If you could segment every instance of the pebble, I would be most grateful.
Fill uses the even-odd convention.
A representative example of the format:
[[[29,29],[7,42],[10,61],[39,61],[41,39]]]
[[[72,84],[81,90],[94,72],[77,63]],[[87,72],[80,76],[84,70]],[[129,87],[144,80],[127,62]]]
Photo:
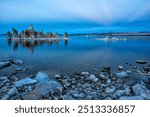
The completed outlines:
[[[136,63],[139,64],[145,64],[148,63],[144,60],[137,60]]]
[[[123,70],[124,68],[123,67],[119,65],[118,68],[118,70]]]
[[[56,74],[55,77],[56,79],[60,79],[62,77],[60,75]]]

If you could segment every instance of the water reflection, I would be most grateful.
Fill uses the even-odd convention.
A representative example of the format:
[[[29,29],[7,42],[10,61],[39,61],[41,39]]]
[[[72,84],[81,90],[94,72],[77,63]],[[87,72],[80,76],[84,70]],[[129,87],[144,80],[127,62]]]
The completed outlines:
[[[7,40],[8,46],[11,46],[12,40],[8,38]]]
[[[20,44],[23,48],[25,48],[29,49],[33,54],[34,52],[34,48],[38,46],[44,46],[42,45],[47,44],[49,46],[51,46],[53,44],[59,45],[59,43],[60,39],[48,39],[42,40],[38,39],[36,40],[32,40],[18,39],[14,39],[12,44],[12,40],[11,39],[7,39],[7,42],[10,47],[13,43],[13,49],[15,52],[18,48]],[[68,44],[68,39],[65,39],[63,40],[66,47]]]

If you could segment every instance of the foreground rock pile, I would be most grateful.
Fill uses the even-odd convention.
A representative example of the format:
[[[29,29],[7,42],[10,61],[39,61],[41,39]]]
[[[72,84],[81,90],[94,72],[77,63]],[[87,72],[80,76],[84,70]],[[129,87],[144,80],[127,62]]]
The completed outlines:
[[[62,100],[149,100],[150,98],[150,67],[145,60],[138,60],[136,61],[138,65],[136,66],[128,64],[126,68],[123,68],[125,67],[119,65],[116,72],[112,72],[110,67],[103,67],[101,71],[96,69],[93,73],[86,72],[76,73],[68,75],[62,75],[56,74],[55,76],[51,77],[47,74],[43,72],[39,72],[32,75],[24,75],[24,77],[21,77],[17,76],[18,72],[18,71],[22,73],[26,74],[24,69],[23,62],[19,60],[11,58],[6,58],[0,62],[0,70],[3,70],[15,64],[16,70],[15,68],[16,72],[17,73],[9,75],[7,74],[3,74],[0,78],[0,99],[5,100],[5,99],[22,100],[32,99],[34,100],[39,99]],[[19,69],[18,66],[19,66],[23,67]],[[137,67],[139,64],[140,68]]]

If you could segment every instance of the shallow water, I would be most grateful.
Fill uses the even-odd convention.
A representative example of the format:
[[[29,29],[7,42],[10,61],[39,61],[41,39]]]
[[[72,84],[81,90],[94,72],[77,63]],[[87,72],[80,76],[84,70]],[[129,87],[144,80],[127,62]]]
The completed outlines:
[[[99,69],[103,67],[104,66],[110,66],[114,68],[119,65],[124,65],[126,62],[134,64],[137,64],[135,63],[137,59],[143,59],[149,61],[150,61],[150,36],[126,36],[116,37],[120,39],[118,40],[112,40],[113,37],[109,37],[109,39],[105,39],[107,38],[103,36],[70,36],[68,40],[34,40],[30,41],[20,40],[7,40],[6,36],[1,34],[0,39],[0,60],[4,57],[12,56],[15,58],[23,60],[24,63],[29,66],[40,71],[42,70],[47,71],[54,71],[64,73],[80,71],[91,71],[95,69]]]

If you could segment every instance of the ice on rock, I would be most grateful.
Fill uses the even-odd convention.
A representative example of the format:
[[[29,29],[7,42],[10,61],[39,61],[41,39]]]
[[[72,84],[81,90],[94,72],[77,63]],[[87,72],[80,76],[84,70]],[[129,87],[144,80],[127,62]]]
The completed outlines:
[[[123,67],[119,65],[118,68],[118,70],[123,70],[124,68]]]
[[[26,79],[22,79],[20,80],[15,82],[15,86],[18,87],[22,87],[22,86],[35,84],[35,83],[38,81],[30,78],[24,78]]]
[[[98,78],[97,79],[95,75],[91,74],[87,79],[94,82],[98,82],[99,79]]]
[[[16,87],[14,87],[10,89],[7,94],[6,94],[0,99],[5,100],[6,100],[10,98],[10,97],[15,95],[18,94],[18,89],[17,91]]]
[[[114,92],[116,88],[113,86],[109,87],[108,87],[105,89],[106,93],[113,93]]]
[[[2,69],[11,65],[10,62],[0,62],[0,69]]]
[[[38,72],[38,73],[35,78],[36,79],[38,83],[42,84],[45,83],[45,79],[46,81],[50,79],[49,78],[47,74],[42,72]]]
[[[122,71],[122,72],[117,73],[115,74],[117,78],[128,78],[129,76],[127,72]]]
[[[82,75],[88,75],[90,73],[88,72],[82,72]]]

